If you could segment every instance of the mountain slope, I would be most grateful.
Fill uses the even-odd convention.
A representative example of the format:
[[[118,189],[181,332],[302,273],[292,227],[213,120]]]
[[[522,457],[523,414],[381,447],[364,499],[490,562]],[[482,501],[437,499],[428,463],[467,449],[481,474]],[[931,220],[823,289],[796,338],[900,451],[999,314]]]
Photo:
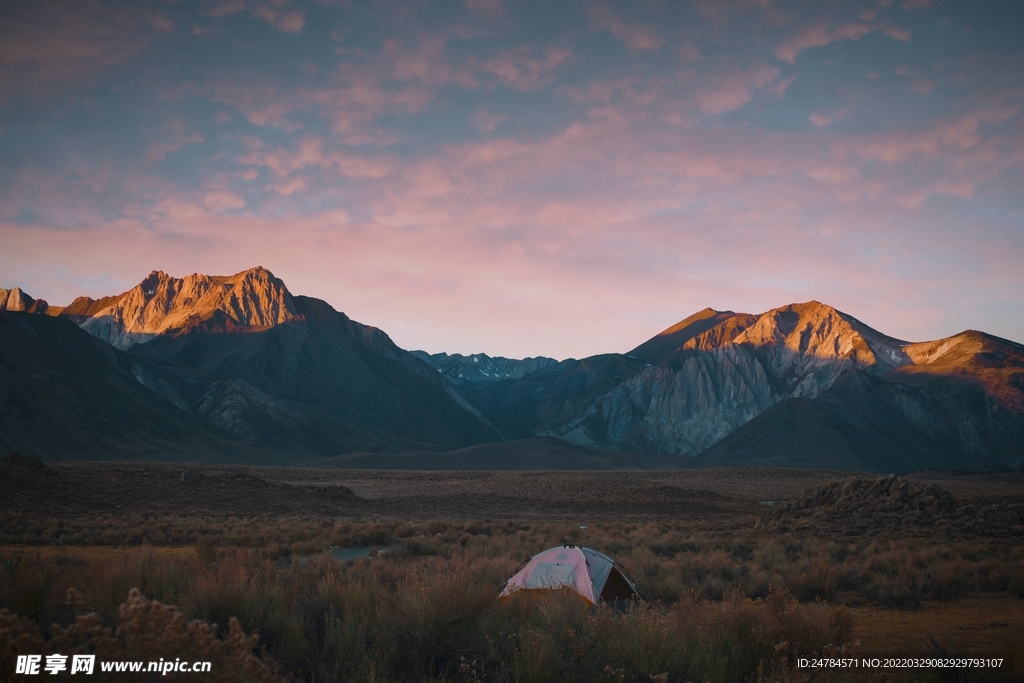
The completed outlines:
[[[425,449],[460,447],[498,439],[497,435],[447,393],[442,378],[425,363],[396,346],[381,330],[356,323],[318,299],[298,296],[290,299],[295,318],[261,331],[212,334],[197,330],[171,336],[165,334],[131,348],[129,354],[175,390],[192,410],[240,436],[254,434],[271,443],[299,442],[327,455],[354,450],[345,438],[353,423],[376,431],[382,438],[368,450]]]
[[[844,467],[885,471],[932,466],[985,469],[1009,466],[1023,455],[1024,434],[1018,424],[1024,412],[1024,378],[1020,345],[971,331],[937,342],[911,343],[890,337],[831,307],[814,301],[780,307],[757,316],[704,309],[623,355],[613,355],[563,363],[520,379],[483,382],[463,381],[458,389],[505,433],[521,438],[533,435],[555,435],[581,445],[702,457],[709,464],[776,464]]]
[[[622,382],[635,375],[647,365],[641,360],[618,354],[606,354],[588,358],[581,361],[572,359],[529,373],[518,379],[504,379],[496,381],[466,381],[458,385],[459,392],[488,420],[495,425],[505,439],[522,439],[534,436],[562,436],[566,425],[586,414],[595,401],[612,391]]]
[[[735,330],[737,325],[749,324],[753,317],[746,314],[737,314],[730,311],[719,312],[709,307],[688,317],[628,352],[627,355],[642,359],[654,363],[664,361],[674,352],[682,348],[698,336],[705,335],[714,329],[726,329]],[[732,325],[725,326],[732,320]]]
[[[849,370],[817,399],[787,398],[746,423],[699,457],[697,461],[708,466],[819,466],[889,472],[904,472],[927,468],[978,470],[1003,469],[1024,459],[1024,414],[1013,407],[1021,392],[1007,402],[990,391],[985,381],[968,373],[894,372],[878,377],[859,370]]]
[[[191,275],[180,279],[155,270],[128,292],[96,300],[82,297],[63,309],[49,307],[48,314],[58,313],[62,325],[40,345],[39,365],[75,323],[76,338],[87,332],[115,354],[133,382],[132,393],[156,399],[189,424],[198,423],[221,435],[212,450],[224,450],[225,444],[254,449],[265,457],[307,460],[348,452],[452,449],[500,439],[496,433],[429,364],[397,347],[383,331],[357,323],[320,300],[293,296],[274,274],[259,267],[230,276]],[[96,363],[80,342],[62,356],[60,372],[71,371],[77,362],[83,369]],[[92,440],[73,439],[59,450],[59,457],[93,457]],[[160,449],[166,444],[163,433],[132,432],[144,449]],[[6,293],[5,301],[22,308],[33,301],[17,289]],[[97,365],[95,381],[111,381],[109,367]],[[83,394],[68,395],[68,412],[81,412],[73,405]],[[37,431],[45,432],[44,421],[32,423]]]
[[[624,355],[604,356],[566,364],[516,380],[481,386],[479,382],[464,381],[459,390],[506,434],[521,437],[550,434],[582,445],[694,455],[708,448],[780,400],[792,396],[815,397],[825,390],[845,371],[855,368],[884,373],[908,358],[899,350],[901,343],[830,307],[814,301],[777,308],[758,316],[705,309],[671,327]],[[555,387],[584,387],[573,391],[572,398]],[[605,366],[615,371],[601,373]]]
[[[207,424],[142,386],[133,375],[132,362],[126,355],[82,331],[67,319],[17,312],[0,312],[0,450],[33,453],[44,459],[141,459],[255,462],[267,454],[238,444],[230,435]]]

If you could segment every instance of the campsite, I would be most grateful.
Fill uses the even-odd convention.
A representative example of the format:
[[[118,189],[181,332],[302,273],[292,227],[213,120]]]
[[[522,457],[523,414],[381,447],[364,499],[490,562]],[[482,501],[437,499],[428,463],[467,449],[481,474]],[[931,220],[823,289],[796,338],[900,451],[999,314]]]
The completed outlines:
[[[62,493],[47,500],[41,488],[22,487],[0,515],[1,603],[22,617],[1,625],[43,650],[52,646],[157,659],[172,646],[185,653],[199,649],[183,625],[196,618],[215,626],[224,646],[214,659],[217,680],[398,681],[873,681],[880,671],[818,670],[811,677],[795,663],[814,655],[995,656],[1023,662],[1019,634],[1024,631],[1024,556],[1019,526],[997,524],[1022,510],[1019,475],[933,475],[893,479],[815,470],[693,470],[601,472],[425,472],[208,466],[167,463],[46,463],[45,490]],[[589,548],[609,558],[641,595],[639,600],[589,601],[576,589],[505,591],[535,554]],[[940,487],[956,500],[956,511],[871,516],[878,524],[866,524],[834,501],[835,515],[800,502],[856,494],[858,510],[875,486],[902,486],[907,507],[918,506]],[[946,680],[940,673],[918,670],[884,670],[885,680]],[[1019,670],[1004,668],[957,680],[1019,680]],[[984,528],[956,521],[967,506],[993,520]],[[51,623],[66,631],[56,641],[42,638]],[[99,643],[100,625],[123,635]],[[157,638],[130,640],[143,624]]]

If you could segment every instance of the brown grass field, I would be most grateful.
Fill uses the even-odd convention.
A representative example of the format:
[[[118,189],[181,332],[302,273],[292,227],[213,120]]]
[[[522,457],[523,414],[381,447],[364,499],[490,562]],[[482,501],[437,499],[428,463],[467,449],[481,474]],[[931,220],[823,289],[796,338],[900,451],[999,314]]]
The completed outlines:
[[[410,681],[801,681],[1024,680],[1024,528],[1019,524],[1024,485],[1020,475],[911,475],[905,515],[894,496],[865,518],[860,500],[773,522],[772,511],[814,489],[831,490],[856,476],[851,473],[797,470],[692,470],[591,472],[429,472],[193,466],[165,463],[55,463],[31,475],[7,473],[0,519],[0,680],[18,680],[12,669],[16,654],[91,652],[110,659],[157,659],[202,653],[215,664],[213,673],[180,680]],[[574,597],[556,594],[502,604],[495,597],[505,579],[529,556],[560,542],[591,546],[618,559],[648,597],[629,610],[589,609]],[[795,661],[816,655],[990,655],[1008,659],[999,671],[800,669]],[[338,561],[325,551],[333,546],[388,548],[363,559]],[[936,484],[956,497],[956,513],[928,513]]]

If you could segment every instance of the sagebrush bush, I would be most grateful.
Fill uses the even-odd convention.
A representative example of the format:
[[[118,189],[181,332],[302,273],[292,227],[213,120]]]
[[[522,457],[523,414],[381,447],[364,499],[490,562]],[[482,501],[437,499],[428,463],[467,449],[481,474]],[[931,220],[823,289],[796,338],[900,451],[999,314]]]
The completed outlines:
[[[15,665],[18,655],[93,654],[97,657],[96,673],[104,680],[127,681],[174,680],[189,678],[188,674],[118,673],[101,673],[99,661],[135,661],[152,662],[181,660],[191,662],[207,661],[211,663],[210,674],[200,674],[209,681],[271,683],[288,680],[269,659],[261,659],[253,654],[258,642],[257,636],[246,636],[236,619],[231,619],[223,637],[219,637],[214,626],[198,620],[189,620],[177,608],[144,598],[137,589],[132,589],[121,606],[115,628],[107,627],[97,613],[79,615],[68,627],[52,626],[49,639],[44,639],[34,621],[12,615],[7,609],[0,609],[0,679],[7,681],[20,679],[31,680],[36,677],[15,675]],[[80,604],[73,589],[68,595],[68,602],[74,606]],[[65,671],[60,679],[72,680],[69,671]],[[59,680],[57,676],[47,675],[47,680]]]

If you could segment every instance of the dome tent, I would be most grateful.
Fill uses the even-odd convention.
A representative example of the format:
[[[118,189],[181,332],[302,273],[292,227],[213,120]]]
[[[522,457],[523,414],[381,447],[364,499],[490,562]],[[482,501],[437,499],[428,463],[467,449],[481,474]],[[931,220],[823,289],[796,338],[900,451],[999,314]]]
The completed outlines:
[[[546,590],[570,588],[575,590],[592,605],[599,601],[619,603],[639,597],[639,593],[635,585],[622,569],[609,557],[589,548],[565,545],[549,549],[534,556],[507,581],[499,597],[505,599],[513,593],[522,590]]]

